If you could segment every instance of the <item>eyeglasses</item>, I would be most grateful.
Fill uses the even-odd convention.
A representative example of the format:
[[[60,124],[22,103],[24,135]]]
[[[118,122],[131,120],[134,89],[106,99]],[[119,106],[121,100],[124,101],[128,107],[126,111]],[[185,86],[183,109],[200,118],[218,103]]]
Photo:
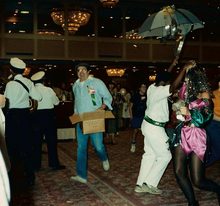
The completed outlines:
[[[80,69],[75,70],[78,72],[82,72],[87,71],[87,68],[84,67]]]

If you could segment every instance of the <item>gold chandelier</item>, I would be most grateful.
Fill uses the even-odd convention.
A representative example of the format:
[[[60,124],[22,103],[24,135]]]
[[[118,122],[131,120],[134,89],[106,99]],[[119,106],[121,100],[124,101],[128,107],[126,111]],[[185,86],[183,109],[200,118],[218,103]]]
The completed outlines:
[[[150,75],[149,77],[149,81],[155,81],[156,79],[156,75]]]
[[[114,8],[116,5],[117,2],[118,4],[119,0],[100,0],[100,1],[103,5],[103,7],[108,8]]]
[[[68,11],[67,17],[68,25],[68,30],[71,35],[74,35],[78,30],[80,26],[83,26],[87,24],[90,18],[92,12],[90,10],[83,8],[81,8],[76,6],[72,6],[74,7],[70,7],[66,10]],[[62,27],[65,31],[65,12],[63,7],[59,8],[54,8],[50,10],[51,16],[55,24],[62,26]]]
[[[106,69],[106,71],[109,77],[110,76],[119,76],[120,77],[124,75],[125,71],[125,69],[111,68],[113,69]]]
[[[24,76],[28,76],[31,70],[31,68],[26,67],[22,75]]]
[[[55,35],[59,36],[63,35],[63,33],[58,31],[51,30],[47,29],[39,29],[37,32],[37,34],[39,34],[43,35],[41,34],[46,35]]]

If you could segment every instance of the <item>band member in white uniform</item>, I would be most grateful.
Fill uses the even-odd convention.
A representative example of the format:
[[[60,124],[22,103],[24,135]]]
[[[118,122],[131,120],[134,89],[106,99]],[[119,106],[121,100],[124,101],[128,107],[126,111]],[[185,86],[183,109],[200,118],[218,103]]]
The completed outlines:
[[[64,169],[67,167],[60,165],[58,157],[57,148],[57,134],[56,121],[54,111],[54,105],[59,105],[59,100],[55,93],[51,88],[44,86],[45,76],[45,72],[41,71],[32,76],[31,79],[34,83],[37,90],[43,97],[42,101],[38,102],[38,106],[36,111],[32,115],[32,130],[33,140],[34,160],[34,164],[35,170],[40,170],[41,166],[41,160],[42,146],[43,136],[45,135],[47,146],[48,151],[49,167],[52,167],[53,170]]]
[[[12,168],[10,172],[11,173],[17,169],[12,166],[14,166],[13,161],[22,153],[24,161],[24,174],[29,185],[33,187],[35,180],[32,158],[32,152],[30,136],[29,127],[30,129],[30,117],[29,96],[38,101],[41,101],[42,97],[40,93],[35,89],[33,82],[26,78],[22,76],[23,73],[26,67],[26,65],[23,61],[16,57],[10,59],[10,71],[14,79],[14,80],[7,83],[6,88],[4,95],[8,99],[9,103],[9,110],[5,116],[6,120],[5,135],[8,152],[11,162]]]

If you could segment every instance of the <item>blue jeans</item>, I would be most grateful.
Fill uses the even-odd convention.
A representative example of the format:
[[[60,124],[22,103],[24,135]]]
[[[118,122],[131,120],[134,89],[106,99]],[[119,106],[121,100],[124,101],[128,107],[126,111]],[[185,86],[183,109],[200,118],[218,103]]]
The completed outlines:
[[[92,145],[95,149],[101,161],[103,162],[107,160],[107,155],[105,147],[103,143],[103,132],[90,134],[85,135],[83,134],[81,128],[80,130],[79,122],[77,125],[77,137],[78,143],[77,156],[77,160],[76,169],[77,175],[84,179],[87,179],[87,148],[89,135],[91,137],[91,141]]]

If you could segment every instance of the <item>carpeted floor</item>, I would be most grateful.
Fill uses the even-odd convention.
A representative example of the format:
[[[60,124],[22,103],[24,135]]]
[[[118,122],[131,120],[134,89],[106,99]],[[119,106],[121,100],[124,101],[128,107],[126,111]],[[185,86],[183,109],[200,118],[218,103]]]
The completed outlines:
[[[105,172],[102,167],[102,164],[90,142],[88,148],[88,184],[75,183],[70,181],[70,177],[76,174],[75,170],[77,153],[77,141],[66,141],[58,142],[58,147],[60,163],[68,167],[64,170],[53,171],[48,166],[47,154],[43,154],[42,169],[36,173],[36,183],[33,188],[29,188],[24,185],[19,170],[13,178],[15,183],[12,189],[12,195],[11,206],[98,206],[141,206],[145,205],[150,206],[186,206],[187,202],[175,180],[172,165],[172,161],[169,165],[162,178],[158,187],[164,191],[162,195],[155,195],[144,193],[135,193],[134,190],[139,170],[141,159],[143,152],[143,137],[139,131],[137,142],[137,150],[134,154],[130,152],[130,139],[132,131],[129,127],[124,131],[120,131],[120,135],[116,137],[117,145],[105,144],[108,152],[109,161],[111,165],[110,172]],[[201,206],[218,206],[217,195],[212,192],[202,191],[195,188],[196,197],[199,201]],[[207,167],[206,175],[220,184],[220,162],[217,162]],[[45,144],[43,149],[46,150]]]

